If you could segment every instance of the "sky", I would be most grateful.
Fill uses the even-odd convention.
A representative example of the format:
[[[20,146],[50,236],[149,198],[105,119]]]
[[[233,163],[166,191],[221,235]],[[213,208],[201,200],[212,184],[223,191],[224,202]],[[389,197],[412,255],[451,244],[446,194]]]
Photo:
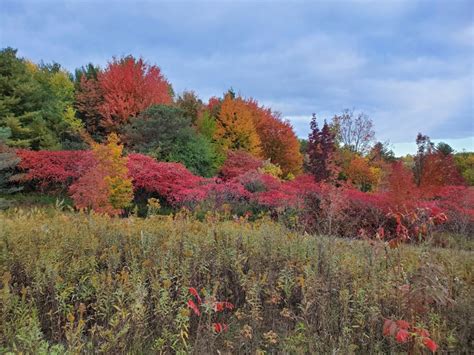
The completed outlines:
[[[246,97],[251,97],[279,112],[290,121],[299,137],[307,137],[312,113],[321,119],[329,119],[346,108],[365,112],[374,121],[377,139],[390,142],[397,155],[415,152],[414,140],[418,132],[428,135],[436,142],[445,141],[457,150],[474,150],[474,0],[418,0],[236,1],[100,1],[0,0],[0,47],[10,46],[18,49],[18,54],[34,61],[57,62],[70,71],[90,62],[104,67],[112,57],[132,54],[160,67],[177,92],[193,89],[204,101],[213,96],[220,96],[230,88]]]

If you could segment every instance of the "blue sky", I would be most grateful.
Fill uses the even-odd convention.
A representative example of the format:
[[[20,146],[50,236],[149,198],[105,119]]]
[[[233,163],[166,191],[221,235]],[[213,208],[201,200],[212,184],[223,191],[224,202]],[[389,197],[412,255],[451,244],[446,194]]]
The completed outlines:
[[[18,48],[19,54],[35,61],[57,61],[70,70],[90,62],[104,66],[111,57],[132,54],[160,66],[177,93],[187,89],[195,90],[202,99],[220,95],[230,87],[245,96],[250,96],[280,112],[293,123],[295,130],[300,137],[307,136],[311,114],[328,119],[348,107],[366,113],[375,121],[377,139],[390,141],[399,155],[414,151],[413,141],[419,131],[437,140],[446,141],[458,150],[474,150],[474,1],[396,0],[312,1],[171,1],[167,2],[115,1],[16,1],[1,0],[0,5],[0,45]]]

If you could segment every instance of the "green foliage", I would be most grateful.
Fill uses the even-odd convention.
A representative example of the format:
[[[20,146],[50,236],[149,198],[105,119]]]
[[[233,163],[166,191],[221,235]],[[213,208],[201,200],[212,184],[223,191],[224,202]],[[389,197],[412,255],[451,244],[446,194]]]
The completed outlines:
[[[162,105],[155,105],[142,112],[138,117],[131,119],[130,123],[123,128],[122,140],[125,142],[127,148],[132,151],[151,155],[160,160],[166,160],[172,151],[176,142],[182,135],[186,135],[188,126],[190,127],[190,119],[184,116],[184,112],[178,108]]]
[[[176,105],[185,112],[186,117],[190,117],[193,124],[197,122],[200,113],[203,107],[202,101],[197,96],[195,92],[191,91],[185,91],[180,95],[179,95],[176,101]]]
[[[22,186],[13,186],[12,183],[16,176],[15,173],[15,169],[20,160],[12,149],[8,148],[5,143],[8,138],[10,137],[11,133],[9,129],[4,127],[0,127],[0,195],[9,195],[22,190]],[[8,207],[10,205],[9,201],[1,197],[0,198],[0,209]]]
[[[444,142],[440,142],[436,145],[436,149],[439,153],[440,152],[445,155],[449,155],[453,153],[454,153],[454,149],[448,144]]]
[[[202,115],[197,122],[197,127],[200,134],[201,134],[210,140],[212,140],[215,134],[216,128],[216,122],[215,118],[210,115],[209,111],[204,111]]]
[[[9,146],[37,149],[59,149],[68,147],[68,141],[79,141],[77,132],[81,127],[80,121],[75,118],[75,112],[73,108],[74,94],[74,86],[68,73],[61,69],[58,64],[44,65],[38,66],[16,56],[16,50],[7,48],[0,51],[0,126],[11,128],[12,135],[8,141]]]
[[[96,353],[257,353],[262,351],[280,353],[399,353],[409,351],[406,344],[398,344],[382,335],[383,318],[406,319],[428,330],[442,352],[465,353],[470,351],[473,328],[469,318],[474,306],[472,301],[474,257],[472,251],[431,248],[426,244],[419,246],[402,245],[397,249],[385,249],[376,243],[303,235],[285,229],[282,225],[265,220],[251,223],[243,219],[220,221],[219,215],[207,215],[202,223],[185,214],[164,217],[151,214],[149,218],[120,219],[90,214],[37,210],[16,210],[0,213],[0,352],[34,353],[45,352]],[[229,325],[228,332],[216,334],[209,329],[209,320],[192,315],[186,304],[190,297],[187,287],[195,287],[203,297],[233,302],[236,310],[221,315],[221,321]],[[419,304],[424,307],[423,312],[412,313]]]
[[[464,152],[460,153],[455,153],[454,158],[455,163],[461,174],[465,180],[470,186],[474,186],[474,152]]]
[[[259,172],[263,174],[267,174],[272,176],[276,178],[283,178],[283,174],[282,170],[279,165],[274,164],[269,161],[270,160],[265,160],[262,167],[258,169]]]
[[[181,162],[192,172],[195,174],[206,177],[210,177],[214,175],[224,160],[222,156],[218,154],[214,144],[209,139],[202,135],[198,135],[193,129],[189,128],[178,137],[168,157],[169,161]]]
[[[174,161],[183,163],[186,167],[194,173],[204,176],[212,176],[221,164],[223,159],[218,155],[215,146],[207,136],[198,134],[191,125],[191,119],[185,115],[184,111],[178,108],[164,105],[154,105],[143,112],[136,118],[132,119],[130,123],[124,127],[122,136],[127,148],[133,151],[150,155],[161,161]]]

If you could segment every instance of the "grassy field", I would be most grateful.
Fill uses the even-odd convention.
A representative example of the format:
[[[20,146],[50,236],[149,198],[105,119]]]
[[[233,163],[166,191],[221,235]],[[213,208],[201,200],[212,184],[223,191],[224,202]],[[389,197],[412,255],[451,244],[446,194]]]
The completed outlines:
[[[1,301],[0,352],[46,353],[83,352],[120,353],[179,352],[210,353],[391,353],[421,350],[421,345],[415,342],[400,344],[382,335],[384,318],[403,319],[428,329],[442,352],[467,353],[473,350],[474,319],[473,283],[474,253],[470,250],[436,248],[427,243],[417,246],[403,245],[396,249],[389,249],[382,243],[298,234],[266,219],[250,223],[244,220],[225,221],[210,215],[203,223],[185,214],[121,219],[51,209],[13,210],[0,213],[0,255]],[[198,300],[187,291],[190,286],[196,288],[203,299],[199,317],[187,305],[188,300]],[[236,307],[216,313],[211,306],[213,300],[230,302]],[[215,332],[213,322],[228,325],[226,332]]]

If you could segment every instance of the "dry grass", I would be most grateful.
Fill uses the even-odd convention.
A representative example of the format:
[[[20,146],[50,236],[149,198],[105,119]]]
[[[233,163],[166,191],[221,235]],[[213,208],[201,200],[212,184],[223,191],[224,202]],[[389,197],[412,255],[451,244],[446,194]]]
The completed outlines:
[[[372,353],[405,351],[406,347],[382,336],[383,317],[414,321],[428,329],[442,350],[459,353],[473,351],[473,277],[474,255],[472,251],[433,248],[428,245],[403,246],[395,250],[387,250],[381,245],[372,246],[365,242],[297,234],[270,220],[248,221],[221,221],[214,215],[201,222],[187,215],[120,219],[94,215],[38,209],[29,211],[13,210],[0,214],[0,251],[1,301],[0,352],[98,352],[117,353],[180,352],[211,353],[222,352],[254,353],[261,351],[272,353]],[[232,302],[237,309],[212,318],[229,325],[228,332],[216,334],[211,331],[211,316],[196,317],[186,306],[189,286],[197,288],[202,295]],[[410,294],[401,292],[400,286],[411,284]],[[423,312],[416,311],[419,302],[425,308]]]

